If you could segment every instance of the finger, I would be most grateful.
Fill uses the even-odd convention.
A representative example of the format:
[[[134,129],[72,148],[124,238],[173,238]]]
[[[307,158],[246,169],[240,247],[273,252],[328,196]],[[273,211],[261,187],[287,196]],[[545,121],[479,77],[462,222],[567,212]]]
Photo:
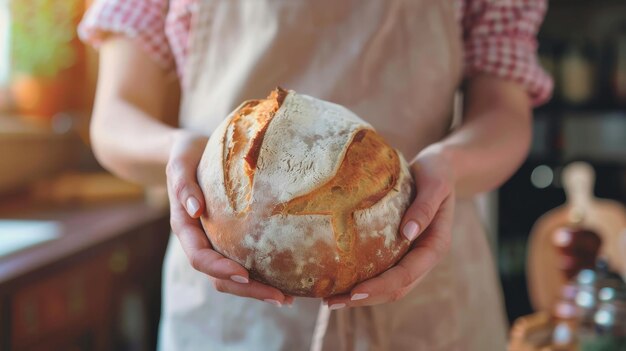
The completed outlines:
[[[237,282],[244,283],[249,280],[248,272],[245,268],[236,262],[226,258],[217,252],[213,250],[209,240],[200,226],[198,220],[190,218],[184,211],[181,205],[174,201],[171,204],[171,224],[173,232],[177,237],[190,263],[194,269],[219,279],[230,279]]]
[[[436,179],[427,182],[427,184],[418,184],[417,194],[415,199],[407,210],[401,223],[401,233],[410,241],[412,241],[429,226],[437,213],[440,206],[443,201],[449,194],[451,190],[447,182],[443,180]],[[417,173],[419,172],[418,166],[412,166],[415,179],[418,179]]]
[[[285,304],[292,303],[294,298],[289,299],[279,290],[270,286],[266,285],[252,279],[248,284],[242,284],[228,280],[215,279],[213,282],[215,289],[221,292],[249,298],[254,298],[274,305],[279,307]]]
[[[324,303],[332,310],[340,309],[346,307],[354,307],[371,306],[379,304],[386,303],[398,300],[411,290],[409,287],[394,291],[385,291],[384,293],[371,296],[369,294],[359,293],[354,294],[352,293],[336,295],[325,299]],[[413,283],[416,284],[424,278],[420,278]]]
[[[410,290],[409,288],[391,292],[390,291],[380,295],[371,296],[358,300],[353,300],[349,294],[334,296],[330,298],[327,303],[330,310],[335,310],[347,307],[359,307],[370,306],[397,301],[406,295]],[[417,282],[421,280],[420,278]]]
[[[177,158],[172,158],[168,163],[166,167],[166,171],[168,182],[168,190],[171,199],[173,198],[177,199],[179,203],[183,204],[187,214],[193,218],[198,218],[204,212],[204,196],[197,182],[196,170],[198,165],[198,161],[193,161],[186,158],[179,157]]]
[[[344,303],[348,306],[358,306],[376,303],[395,301],[401,298],[417,284],[439,261],[448,251],[451,243],[451,232],[454,208],[453,195],[444,200],[434,220],[426,232],[421,235],[412,248],[398,264],[378,276],[363,282],[354,287],[350,294],[350,301],[343,299],[329,300],[329,303]]]
[[[336,310],[341,309],[347,307],[350,302],[351,297],[349,293],[345,294],[342,294],[334,295],[324,299],[324,304],[328,306],[330,310]]]

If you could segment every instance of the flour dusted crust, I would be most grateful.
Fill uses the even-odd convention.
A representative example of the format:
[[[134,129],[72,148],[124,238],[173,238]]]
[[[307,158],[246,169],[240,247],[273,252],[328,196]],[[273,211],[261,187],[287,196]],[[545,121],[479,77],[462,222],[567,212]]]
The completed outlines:
[[[198,179],[206,198],[207,211],[200,219],[215,250],[245,266],[253,278],[274,286],[288,294],[299,296],[323,297],[346,292],[357,283],[381,273],[400,259],[408,249],[409,244],[398,232],[400,221],[414,194],[413,183],[405,160],[378,135],[370,125],[344,107],[290,91],[276,89],[267,99],[244,102],[218,127],[209,140],[198,170]]]

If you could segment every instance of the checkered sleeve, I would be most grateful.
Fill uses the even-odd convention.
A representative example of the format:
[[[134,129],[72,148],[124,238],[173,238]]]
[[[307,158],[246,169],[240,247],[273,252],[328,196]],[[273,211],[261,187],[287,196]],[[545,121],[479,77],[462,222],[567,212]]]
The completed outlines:
[[[134,39],[147,54],[165,69],[174,69],[174,59],[165,32],[165,19],[169,0],[95,0],[83,17],[78,29],[81,40],[92,45],[97,48],[109,33],[119,33]]]
[[[462,22],[464,33],[464,70],[467,78],[480,73],[485,73],[512,80],[521,84],[529,94],[535,107],[547,101],[551,96],[553,85],[552,79],[540,66],[537,56],[537,41],[536,36],[545,14],[547,7],[547,0],[467,0],[464,5]]]

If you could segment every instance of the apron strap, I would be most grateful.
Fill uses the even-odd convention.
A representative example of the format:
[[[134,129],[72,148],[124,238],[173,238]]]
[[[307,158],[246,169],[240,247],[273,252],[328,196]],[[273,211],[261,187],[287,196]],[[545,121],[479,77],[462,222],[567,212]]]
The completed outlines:
[[[322,351],[324,339],[327,330],[330,317],[330,310],[327,306],[322,303],[320,303],[319,311],[316,320],[311,344],[310,351]]]

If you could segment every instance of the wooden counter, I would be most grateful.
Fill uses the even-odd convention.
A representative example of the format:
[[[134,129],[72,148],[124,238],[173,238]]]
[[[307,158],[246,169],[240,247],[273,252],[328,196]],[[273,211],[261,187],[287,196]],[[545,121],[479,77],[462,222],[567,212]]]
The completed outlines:
[[[58,238],[8,255],[0,257],[0,350],[104,350],[131,349],[154,350],[159,316],[161,271],[162,261],[169,234],[168,213],[166,209],[156,209],[139,202],[75,208],[21,208],[1,209],[0,218],[30,219],[59,221],[61,230]]]

